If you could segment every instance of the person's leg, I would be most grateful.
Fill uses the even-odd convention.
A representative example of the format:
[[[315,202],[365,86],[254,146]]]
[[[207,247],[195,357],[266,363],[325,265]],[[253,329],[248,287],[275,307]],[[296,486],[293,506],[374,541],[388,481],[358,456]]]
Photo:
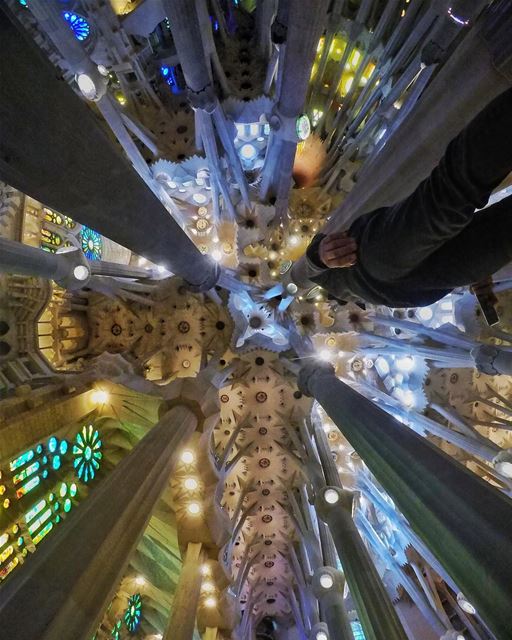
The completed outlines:
[[[358,260],[363,268],[373,277],[382,281],[398,280],[417,267],[446,242],[461,232],[473,220],[474,210],[485,206],[493,189],[500,184],[512,169],[512,88],[494,99],[449,145],[444,156],[428,178],[405,200],[370,217],[362,232],[358,234],[359,250]]]
[[[420,283],[422,289],[450,289],[475,283],[493,274],[512,261],[512,195],[486,209],[475,214],[471,222],[455,237],[446,242],[441,248],[434,252],[417,268],[395,283],[406,287]]]

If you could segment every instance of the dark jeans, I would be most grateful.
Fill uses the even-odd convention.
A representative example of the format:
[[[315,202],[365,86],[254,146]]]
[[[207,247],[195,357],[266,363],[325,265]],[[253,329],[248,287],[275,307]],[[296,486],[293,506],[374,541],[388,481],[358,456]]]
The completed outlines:
[[[492,274],[512,260],[512,197],[507,198],[483,211],[475,214],[474,210],[485,206],[491,193],[512,170],[512,88],[494,100],[450,143],[440,163],[409,197],[394,206],[381,209],[357,220],[351,227],[351,234],[357,237],[359,245],[359,264],[374,282],[410,290],[430,290],[449,289],[470,284]]]

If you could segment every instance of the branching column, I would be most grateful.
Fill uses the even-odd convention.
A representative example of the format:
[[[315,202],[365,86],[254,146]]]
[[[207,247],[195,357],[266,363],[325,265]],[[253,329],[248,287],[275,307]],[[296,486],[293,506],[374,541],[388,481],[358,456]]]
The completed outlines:
[[[100,126],[93,112],[58,75],[57,71],[21,27],[16,26],[8,9],[2,4],[0,8],[0,40],[3,46],[0,61],[0,119],[1,123],[0,150],[0,178],[30,196],[86,225],[157,264],[182,277],[195,286],[209,288],[216,283],[219,268],[198,250],[158,199],[114,146]],[[140,233],[140,226],[143,221],[149,233]]]
[[[316,506],[318,515],[327,523],[335,545],[366,636],[370,640],[403,640],[407,638],[390,598],[382,582],[352,518],[351,511],[352,500],[350,494],[343,489],[323,429],[318,426],[315,430],[315,438],[324,473],[329,485],[322,490],[317,490]]]
[[[323,0],[290,0],[286,41],[284,48],[284,57],[278,73],[281,80],[278,87],[277,103],[270,123],[274,128],[269,144],[263,172],[261,192],[263,198],[271,194],[276,195],[276,219],[282,219],[287,210],[289,191],[292,185],[292,172],[298,138],[295,127],[296,120],[303,110],[310,78],[311,69],[326,15],[327,2]]]
[[[178,456],[179,448],[194,432],[197,422],[196,414],[188,407],[176,406],[165,414],[159,422],[119,464],[83,504],[79,506],[62,527],[38,552],[33,562],[11,580],[3,587],[0,608],[3,634],[7,637],[28,640],[89,640],[95,631],[106,607],[113,596],[131,555],[149,520],[152,510],[168,482]],[[31,613],[27,616],[27,602]]]
[[[172,606],[172,613],[163,640],[192,640],[194,634],[197,610],[200,594],[202,577],[200,568],[203,560],[202,544],[189,542],[185,554],[181,571]]]
[[[500,638],[509,638],[512,633],[512,621],[507,611],[512,600],[512,549],[509,544],[512,521],[512,501],[444,453],[431,443],[403,425],[389,414],[336,378],[333,367],[319,363],[304,366],[298,379],[303,392],[316,398],[394,501],[403,514],[496,635]],[[341,509],[334,509],[332,518],[341,519]]]

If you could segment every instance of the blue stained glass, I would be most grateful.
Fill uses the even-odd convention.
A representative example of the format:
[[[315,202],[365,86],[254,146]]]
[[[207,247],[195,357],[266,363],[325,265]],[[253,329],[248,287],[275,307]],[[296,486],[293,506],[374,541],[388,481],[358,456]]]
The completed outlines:
[[[124,617],[125,622],[128,629],[130,633],[134,633],[140,625],[141,620],[141,616],[142,604],[141,595],[137,593],[131,596],[128,601],[128,606],[125,612]]]
[[[57,449],[58,443],[57,438],[53,437],[51,437],[48,441],[47,447],[48,446],[49,453],[54,453]]]
[[[86,483],[90,480],[94,479],[96,472],[99,469],[102,456],[101,448],[102,444],[98,431],[94,429],[92,425],[83,426],[82,432],[77,433],[73,450],[73,454],[75,458],[73,464],[78,478]]]
[[[352,633],[353,631],[354,640],[366,640],[366,638],[363,632],[363,630],[360,622],[356,621],[352,622],[351,621]]]
[[[66,440],[62,440],[60,443],[59,447],[59,451],[61,455],[65,455],[67,453],[68,449],[68,443]]]
[[[75,36],[78,40],[83,41],[87,39],[90,34],[90,26],[88,21],[84,17],[72,12],[67,11],[63,13],[63,18],[67,21]]]
[[[19,4],[24,7],[27,7],[28,5],[28,0],[18,0]]]
[[[100,260],[102,256],[102,239],[99,233],[85,226],[83,226],[80,233],[82,250],[87,259],[92,260]]]
[[[61,464],[61,460],[60,456],[56,455],[53,458],[52,462],[52,466],[54,470],[58,470],[60,468]]]

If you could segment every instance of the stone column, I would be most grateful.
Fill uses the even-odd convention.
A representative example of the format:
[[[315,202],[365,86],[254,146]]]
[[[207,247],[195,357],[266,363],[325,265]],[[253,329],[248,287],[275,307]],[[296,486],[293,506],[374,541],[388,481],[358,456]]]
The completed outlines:
[[[264,198],[270,194],[277,196],[276,209],[276,217],[281,219],[286,212],[289,192],[292,185],[292,171],[298,139],[295,130],[295,121],[303,110],[310,78],[310,74],[322,28],[325,20],[327,5],[326,0],[290,0],[284,55],[280,72],[281,82],[278,88],[277,104],[271,121],[274,131],[270,141],[262,177],[262,194]]]
[[[0,238],[0,272],[39,277],[54,280],[64,287],[70,289],[79,289],[86,285],[90,275],[90,267],[82,252],[75,248],[70,251],[54,254],[22,243]]]
[[[180,445],[189,439],[196,427],[197,418],[193,410],[184,406],[176,406],[166,413],[156,425],[98,486],[88,499],[73,512],[56,534],[43,545],[30,565],[13,577],[2,589],[0,612],[3,633],[7,637],[37,640],[89,640],[97,628],[106,607],[112,598],[134,550],[149,520],[153,508],[167,484],[178,457]]]
[[[509,543],[512,518],[512,501],[400,422],[337,378],[331,366],[319,363],[304,366],[299,375],[299,385],[303,392],[316,398],[394,501],[400,510],[459,587],[475,606],[479,614],[498,637],[509,637],[512,633],[512,623],[507,608],[512,599],[512,550]],[[343,529],[348,525],[342,509],[326,505],[328,523],[337,544],[336,527]],[[346,546],[338,549],[339,554],[345,553],[353,563],[355,553]],[[344,568],[348,579],[348,569],[342,557]],[[485,576],[483,589],[481,576]]]
[[[323,429],[319,425],[315,430],[315,438],[319,455],[328,484],[326,487],[316,489],[317,496],[315,503],[319,517],[326,522],[335,545],[354,601],[367,639],[406,640],[407,636],[402,626],[389,596],[381,580],[365,545],[353,521],[351,513],[352,503],[351,495],[343,489]]]
[[[202,551],[202,544],[189,542],[185,552],[183,563],[172,606],[172,611],[163,640],[192,640],[195,628],[197,607],[199,602],[202,578],[200,569],[204,558]]]
[[[2,43],[0,105],[2,132],[0,143],[0,178],[12,186],[95,230],[183,278],[195,286],[209,288],[215,284],[218,276],[218,266],[201,254],[159,200],[149,189],[103,131],[93,112],[58,75],[55,68],[21,26],[19,29],[4,2],[0,7],[0,39]],[[142,223],[147,231],[140,233]]]
[[[329,630],[329,636],[330,640],[352,640],[352,634],[343,599],[343,594],[345,581],[343,574],[337,570],[337,562],[336,551],[331,534],[326,525],[323,521],[318,520],[318,525],[324,562],[325,566],[336,571],[337,579],[335,580],[334,589],[324,589],[317,581],[316,586],[316,594],[320,605],[321,617],[325,622]]]

